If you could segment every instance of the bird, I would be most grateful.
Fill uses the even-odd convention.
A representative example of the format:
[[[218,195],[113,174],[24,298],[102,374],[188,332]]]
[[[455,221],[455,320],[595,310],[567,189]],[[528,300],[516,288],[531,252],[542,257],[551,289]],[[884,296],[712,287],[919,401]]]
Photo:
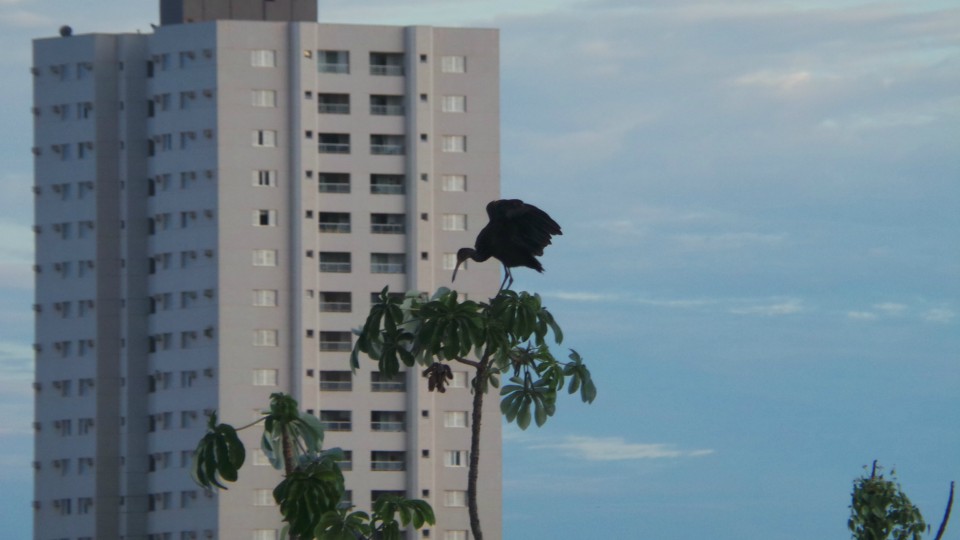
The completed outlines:
[[[506,274],[498,292],[510,287],[514,281],[510,268],[521,266],[533,269],[540,273],[545,269],[536,257],[543,255],[543,249],[551,243],[551,236],[562,235],[561,227],[545,212],[537,207],[517,199],[503,199],[489,202],[485,208],[490,221],[477,235],[474,248],[465,247],[458,250],[457,261],[451,281],[455,280],[459,266],[469,258],[477,262],[483,262],[492,257],[500,261],[504,268]]]

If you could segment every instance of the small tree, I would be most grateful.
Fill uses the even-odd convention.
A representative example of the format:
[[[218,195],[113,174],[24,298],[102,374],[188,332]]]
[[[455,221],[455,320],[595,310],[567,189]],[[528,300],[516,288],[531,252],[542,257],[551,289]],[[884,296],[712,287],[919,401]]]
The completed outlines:
[[[381,540],[397,540],[401,538],[400,527],[411,524],[417,529],[428,523],[436,523],[433,511],[427,502],[392,495],[380,497],[373,505],[372,514],[340,507],[344,492],[344,478],[337,462],[343,458],[341,449],[322,450],[323,428],[316,416],[300,411],[296,399],[281,393],[273,393],[270,400],[270,407],[260,419],[240,428],[217,422],[217,413],[210,414],[207,433],[197,445],[191,470],[194,481],[206,489],[227,489],[223,482],[235,482],[245,459],[245,449],[236,432],[264,422],[261,448],[273,466],[284,471],[284,480],[274,488],[273,494],[285,522],[283,537],[289,531],[291,537],[301,539],[338,540],[376,539]]]
[[[458,300],[457,292],[441,287],[429,301],[418,293],[409,293],[400,299],[384,288],[359,333],[351,358],[353,369],[359,368],[359,356],[362,352],[378,362],[379,369],[387,378],[397,375],[401,363],[409,367],[419,364],[425,367],[422,373],[428,380],[428,390],[443,392],[452,376],[451,361],[468,366],[474,370],[470,458],[468,476],[468,507],[473,538],[479,540],[483,538],[477,505],[477,489],[483,397],[490,387],[499,387],[500,375],[508,376],[510,383],[500,389],[500,409],[508,421],[526,430],[532,420],[540,427],[555,413],[557,395],[565,386],[570,394],[579,392],[583,402],[590,403],[596,398],[596,389],[589,371],[576,351],[570,351],[569,362],[558,361],[548,347],[547,338],[551,333],[556,344],[562,343],[563,333],[550,312],[543,306],[539,295],[505,290],[487,303]]]
[[[854,540],[920,540],[922,533],[928,532],[930,528],[925,522],[918,508],[909,499],[895,480],[895,471],[891,470],[891,479],[886,479],[877,471],[881,469],[874,460],[869,477],[865,476],[855,479],[852,495],[851,516],[847,523]],[[953,501],[954,483],[951,482],[947,506],[943,520],[934,539],[940,540],[945,532]]]

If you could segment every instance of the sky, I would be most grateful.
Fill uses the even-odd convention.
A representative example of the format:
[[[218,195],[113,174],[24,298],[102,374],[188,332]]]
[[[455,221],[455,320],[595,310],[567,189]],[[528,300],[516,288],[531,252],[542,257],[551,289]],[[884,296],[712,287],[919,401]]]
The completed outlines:
[[[955,1],[597,0],[320,0],[321,22],[496,27],[501,31],[502,195],[533,203],[550,213],[565,231],[543,255],[544,275],[518,269],[514,288],[539,292],[565,331],[565,342],[586,358],[600,392],[592,406],[565,395],[544,428],[504,426],[504,539],[600,538],[774,540],[845,538],[852,481],[875,459],[897,471],[904,489],[935,528],[942,516],[950,480],[960,481],[960,8]],[[30,529],[32,382],[32,194],[30,38],[53,36],[62,23],[79,33],[148,30],[158,17],[154,1],[0,0],[0,63],[5,72],[0,123],[9,128],[0,139],[0,399],[0,521],[10,538],[28,538]],[[960,540],[960,520],[955,519],[944,540]]]

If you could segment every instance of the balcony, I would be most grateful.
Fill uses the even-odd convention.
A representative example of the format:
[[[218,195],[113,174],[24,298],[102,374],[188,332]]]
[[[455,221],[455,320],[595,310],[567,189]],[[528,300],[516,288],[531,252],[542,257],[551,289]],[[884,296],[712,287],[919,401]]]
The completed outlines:
[[[404,76],[404,53],[389,53],[371,52],[369,57],[370,61],[370,74],[376,76]]]
[[[350,193],[350,173],[320,173],[318,187],[320,193]]]
[[[373,155],[405,155],[405,137],[402,135],[370,135],[370,153]]]
[[[322,73],[343,74],[349,74],[350,71],[349,66],[349,51],[341,50],[319,50],[317,56],[318,72]]]
[[[320,372],[320,390],[325,391],[352,391],[352,376],[350,371],[327,371],[325,370]]]
[[[341,212],[319,212],[319,231],[323,233],[351,233],[350,214]]]
[[[350,331],[321,331],[319,347],[320,351],[331,351],[348,352],[352,350],[352,336]]]
[[[400,373],[396,376],[392,378],[387,378],[383,376],[381,372],[371,372],[371,391],[376,392],[406,392],[406,381],[404,373]]]
[[[321,312],[328,312],[347,313],[352,310],[352,296],[350,292],[320,292],[320,302],[319,306]]]
[[[372,174],[370,178],[370,190],[371,194],[405,194],[405,176],[403,175]]]
[[[347,273],[351,272],[351,254],[348,252],[320,252],[319,268],[321,272],[340,273]]]
[[[402,451],[372,451],[370,466],[371,471],[405,471],[405,457],[406,453]]]
[[[323,93],[317,95],[318,101],[318,113],[323,114],[350,114],[350,107],[349,94],[339,94]]]
[[[332,154],[350,154],[350,134],[340,134],[322,133],[318,135],[318,152]]]
[[[405,214],[371,214],[371,232],[375,234],[405,234]]]
[[[401,432],[406,431],[405,412],[399,411],[371,411],[371,430],[379,432]]]
[[[404,97],[395,95],[370,95],[370,114],[378,116],[401,116],[405,115]]]
[[[352,431],[351,411],[321,411],[320,417],[320,421],[326,431]]]

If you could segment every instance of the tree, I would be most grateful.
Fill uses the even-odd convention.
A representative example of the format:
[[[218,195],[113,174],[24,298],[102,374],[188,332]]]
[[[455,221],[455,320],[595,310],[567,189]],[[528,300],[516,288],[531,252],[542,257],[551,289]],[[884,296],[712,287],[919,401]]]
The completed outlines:
[[[576,351],[570,350],[569,362],[558,361],[548,347],[547,338],[551,333],[555,343],[560,344],[563,338],[561,329],[547,309],[543,307],[540,295],[504,290],[488,302],[459,301],[456,291],[440,288],[429,301],[418,293],[408,293],[402,298],[392,295],[384,288],[360,331],[351,358],[353,369],[359,368],[359,356],[361,352],[378,362],[379,369],[387,378],[397,375],[401,362],[409,368],[421,364],[430,391],[444,392],[447,382],[453,378],[450,362],[456,362],[468,366],[475,372],[472,381],[473,399],[467,497],[472,536],[476,540],[483,538],[477,505],[477,490],[483,398],[490,387],[499,387],[501,376],[507,376],[510,383],[500,389],[500,410],[507,419],[525,430],[533,420],[539,427],[555,414],[557,395],[565,386],[570,394],[578,392],[583,402],[592,403],[597,392],[589,371]]]
[[[197,445],[191,470],[194,481],[206,489],[227,489],[223,482],[235,482],[245,459],[246,451],[236,432],[263,422],[264,430],[261,440],[261,448],[275,468],[284,470],[284,478],[272,492],[286,524],[283,535],[288,531],[293,539],[352,540],[362,539],[397,540],[401,538],[400,527],[412,524],[416,529],[435,522],[433,510],[425,501],[390,495],[380,497],[374,504],[371,514],[340,507],[344,492],[344,478],[337,462],[343,458],[341,449],[322,450],[323,427],[314,415],[300,411],[296,400],[286,394],[274,393],[270,399],[270,407],[260,419],[240,428],[217,422],[217,413],[210,414],[207,433]]]
[[[865,476],[855,479],[852,495],[851,516],[847,523],[854,540],[921,540],[921,534],[930,530],[919,510],[909,499],[895,480],[895,471],[891,470],[891,479],[886,479],[877,471],[881,469],[874,460],[869,477]],[[955,483],[951,482],[947,506],[944,517],[934,540],[940,540],[944,534],[952,506]]]

